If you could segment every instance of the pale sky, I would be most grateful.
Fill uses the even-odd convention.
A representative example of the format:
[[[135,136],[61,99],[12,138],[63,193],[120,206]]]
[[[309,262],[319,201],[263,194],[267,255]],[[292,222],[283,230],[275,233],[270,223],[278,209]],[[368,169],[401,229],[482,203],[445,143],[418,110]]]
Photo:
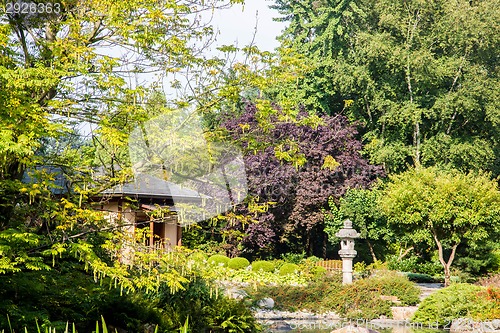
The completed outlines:
[[[262,50],[267,51],[273,51],[278,45],[276,38],[286,26],[282,23],[273,21],[273,17],[279,17],[279,13],[271,8],[267,7],[275,2],[271,0],[246,0],[245,6],[235,5],[230,9],[218,11],[214,14],[213,22],[214,27],[219,28],[220,34],[217,39],[217,44],[222,45],[236,44],[240,47],[247,45],[252,41],[255,27],[257,22],[257,32],[255,40],[255,44]],[[256,13],[258,13],[258,17],[256,19]]]

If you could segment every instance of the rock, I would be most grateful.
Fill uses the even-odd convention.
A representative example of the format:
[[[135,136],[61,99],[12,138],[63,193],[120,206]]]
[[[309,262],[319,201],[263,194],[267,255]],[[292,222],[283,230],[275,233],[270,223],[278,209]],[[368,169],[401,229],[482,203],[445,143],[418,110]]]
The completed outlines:
[[[349,325],[333,331],[330,333],[379,333],[378,331],[370,329],[363,327],[358,327],[353,325]]]
[[[284,331],[288,331],[292,329],[290,325],[284,321],[279,321],[272,323],[269,327],[270,329]]]
[[[480,322],[476,322],[470,319],[466,318],[459,318],[452,321],[450,328],[450,333],[484,332],[487,333],[500,333],[500,320],[496,320]]]
[[[416,306],[410,306],[406,307],[391,307],[393,318],[395,320],[407,320],[411,319],[411,318],[417,310],[419,308]]]
[[[265,298],[257,302],[257,306],[261,308],[271,309],[275,307],[274,306],[275,304],[273,299],[271,298]]]

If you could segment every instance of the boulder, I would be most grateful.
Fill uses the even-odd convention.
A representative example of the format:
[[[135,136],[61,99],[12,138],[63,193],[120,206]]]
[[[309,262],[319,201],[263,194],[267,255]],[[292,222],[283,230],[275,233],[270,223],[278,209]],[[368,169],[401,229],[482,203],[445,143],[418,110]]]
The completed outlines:
[[[265,298],[257,302],[257,306],[261,308],[270,309],[274,308],[274,306],[275,304],[273,299],[271,298]]]
[[[408,320],[412,318],[412,317],[418,309],[418,307],[416,306],[409,306],[405,307],[391,307],[393,318],[395,320]]]

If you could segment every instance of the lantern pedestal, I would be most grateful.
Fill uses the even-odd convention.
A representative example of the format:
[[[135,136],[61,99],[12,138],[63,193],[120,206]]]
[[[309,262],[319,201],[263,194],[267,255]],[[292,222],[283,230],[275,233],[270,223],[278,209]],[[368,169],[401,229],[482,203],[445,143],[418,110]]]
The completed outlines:
[[[341,239],[341,248],[338,252],[342,260],[342,264],[343,282],[344,285],[352,283],[353,269],[353,260],[356,256],[358,252],[354,250],[354,239],[359,238],[360,234],[352,228],[352,222],[349,220],[344,220],[344,228],[339,231],[336,236]]]

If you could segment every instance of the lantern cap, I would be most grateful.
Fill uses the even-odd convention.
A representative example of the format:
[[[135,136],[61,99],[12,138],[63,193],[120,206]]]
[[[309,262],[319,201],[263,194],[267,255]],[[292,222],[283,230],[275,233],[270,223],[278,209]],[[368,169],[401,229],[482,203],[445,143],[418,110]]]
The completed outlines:
[[[337,234],[336,232],[336,237],[341,238],[352,238],[350,239],[358,238],[361,236],[360,235],[356,230],[352,228],[352,221],[351,221],[348,219],[347,218],[344,222],[344,228],[342,228]]]

